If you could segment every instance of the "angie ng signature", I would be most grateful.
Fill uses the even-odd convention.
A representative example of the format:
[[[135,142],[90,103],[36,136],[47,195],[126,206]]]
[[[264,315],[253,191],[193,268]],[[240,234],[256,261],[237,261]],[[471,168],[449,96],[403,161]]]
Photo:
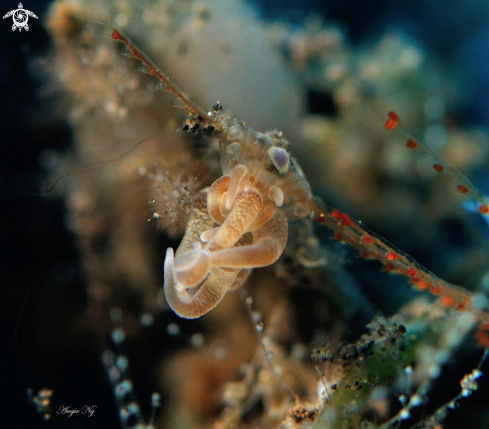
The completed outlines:
[[[69,417],[72,417],[73,414],[87,414],[89,418],[90,417],[91,417],[97,408],[96,404],[91,406],[85,405],[83,406],[81,410],[80,410],[76,408],[72,409],[71,406],[67,406],[61,405],[58,411],[55,412],[58,414],[69,414]]]

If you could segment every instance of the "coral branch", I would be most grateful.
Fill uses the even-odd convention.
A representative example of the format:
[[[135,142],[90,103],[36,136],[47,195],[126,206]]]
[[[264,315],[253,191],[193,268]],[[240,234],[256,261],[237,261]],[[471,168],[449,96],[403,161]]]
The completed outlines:
[[[482,322],[481,329],[485,330],[486,325],[489,321],[489,314],[483,311],[473,303],[473,298],[469,292],[459,286],[453,285],[439,278],[407,255],[376,235],[350,216],[335,209],[327,208],[316,205],[313,210],[314,220],[326,226],[334,232],[333,238],[348,244],[359,250],[361,258],[379,260],[388,272],[407,276],[410,282],[416,286],[419,290],[426,291],[441,297],[443,305],[454,308],[460,311],[469,311],[478,320]],[[479,342],[484,345],[482,341]]]
[[[394,112],[390,111],[388,115],[389,119],[385,123],[384,128],[390,130],[396,129],[405,137],[407,138],[406,145],[409,149],[419,149],[434,160],[433,169],[438,172],[446,174],[454,179],[456,183],[456,188],[458,192],[466,195],[478,203],[477,210],[482,214],[489,215],[489,205],[478,189],[472,184],[468,178],[455,168],[450,165],[438,152],[432,149],[415,137],[413,133],[406,128],[402,123],[399,116]]]
[[[174,107],[180,107],[186,109],[190,115],[194,115],[199,118],[200,122],[203,122],[217,130],[223,131],[223,127],[219,124],[211,119],[199,106],[184,95],[183,91],[166,76],[124,33],[120,30],[113,26],[111,30],[111,37],[115,40],[122,42],[125,46],[123,54],[142,61],[142,67],[138,70],[155,76],[161,81],[157,84],[156,89],[174,94],[177,98],[174,103]]]

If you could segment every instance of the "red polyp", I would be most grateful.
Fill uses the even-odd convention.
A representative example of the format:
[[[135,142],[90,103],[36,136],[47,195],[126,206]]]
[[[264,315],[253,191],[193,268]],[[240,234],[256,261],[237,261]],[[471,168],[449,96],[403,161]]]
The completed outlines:
[[[417,286],[419,290],[425,290],[429,288],[430,286],[428,282],[420,280],[422,281],[417,282]]]
[[[367,259],[371,257],[370,251],[369,253],[366,249],[361,249],[360,252],[360,256],[365,259]]]
[[[477,339],[480,346],[484,348],[488,348],[489,346],[489,339],[488,335],[484,332],[480,330],[479,329],[476,333]]]
[[[388,260],[395,260],[397,259],[397,255],[393,252],[391,252],[391,251],[387,253],[386,258]]]
[[[373,241],[372,237],[368,235],[364,235],[363,237],[363,241],[367,244],[371,244]]]
[[[463,194],[467,194],[469,191],[468,187],[467,186],[463,184],[459,184],[458,186],[457,184],[457,191]]]
[[[384,267],[384,270],[388,272],[393,271],[394,269],[394,268],[393,264],[389,263],[386,263]]]
[[[337,240],[342,241],[343,239],[343,234],[342,234],[339,232],[335,232],[333,238]]]
[[[441,289],[435,286],[432,286],[431,290],[431,294],[432,293],[436,295],[441,295]]]
[[[485,322],[482,322],[479,327],[480,329],[485,331],[489,331],[489,323]]]
[[[114,28],[113,27],[111,37],[115,40],[123,40],[123,39],[119,31]]]
[[[400,119],[398,115],[393,111],[392,111],[388,113],[389,118],[386,122],[384,126],[385,129],[391,130],[395,128],[400,122]]]
[[[411,277],[416,277],[418,273],[417,274],[417,270],[411,267],[407,271],[407,275]]]
[[[466,307],[464,303],[459,303],[456,308],[456,310],[461,311],[466,311]]]
[[[348,215],[343,213],[343,214],[340,215],[341,222],[343,226],[351,226],[353,223],[351,219]]]
[[[483,214],[488,214],[489,212],[489,206],[486,204],[482,204],[478,207],[478,211]]]
[[[410,149],[416,149],[418,147],[418,143],[413,139],[409,139],[406,143],[406,146]]]
[[[433,166],[434,170],[438,172],[443,172],[444,170],[444,166],[438,163],[435,163]]]
[[[318,223],[322,223],[324,221],[324,217],[325,217],[323,213],[318,213],[320,214],[316,217],[315,221]]]
[[[338,219],[341,217],[341,213],[338,211],[340,210],[334,209],[331,214],[333,218]]]
[[[441,298],[441,301],[442,305],[447,306],[445,307],[450,307],[455,305],[455,301],[451,298],[447,296],[445,296]]]

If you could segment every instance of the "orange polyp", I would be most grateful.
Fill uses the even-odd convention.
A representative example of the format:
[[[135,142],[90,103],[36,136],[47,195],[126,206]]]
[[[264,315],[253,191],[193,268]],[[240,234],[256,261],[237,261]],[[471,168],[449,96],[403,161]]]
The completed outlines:
[[[335,232],[333,238],[337,240],[342,241],[343,239],[343,235],[339,232]]]
[[[463,194],[467,194],[469,191],[468,187],[467,186],[463,184],[459,184],[458,186],[457,184],[457,191]]]
[[[397,258],[397,256],[394,252],[390,251],[389,251],[386,256],[386,259],[389,260],[396,260]]]
[[[453,306],[455,305],[455,301],[451,298],[447,296],[445,296],[441,298],[441,301],[442,305],[449,307]]]
[[[432,293],[436,295],[441,295],[441,289],[435,286],[432,286],[431,290],[431,294]]]
[[[391,130],[395,128],[400,122],[400,119],[398,115],[393,111],[392,111],[388,113],[389,118],[386,122],[384,126],[385,129]]]
[[[342,225],[345,226],[351,226],[353,223],[351,219],[347,214],[343,213],[340,212],[340,211],[336,209],[332,211],[331,216],[336,219],[339,219]]]
[[[444,166],[438,163],[435,163],[433,166],[434,170],[438,172],[443,172],[444,170]]]
[[[407,275],[411,277],[416,277],[418,273],[417,274],[417,270],[413,269],[415,268],[412,268],[412,267],[407,270]]]
[[[464,303],[459,303],[456,308],[456,310],[461,311],[466,311],[466,307]]]
[[[373,241],[372,237],[369,236],[369,235],[365,235],[364,234],[363,239],[366,244],[371,244]]]
[[[476,333],[477,339],[480,346],[484,348],[488,348],[489,346],[489,339],[488,335],[484,332],[480,330],[479,329]]]
[[[485,322],[482,322],[479,327],[480,329],[485,331],[489,331],[489,323]]]
[[[122,40],[122,37],[120,33],[116,29],[112,29],[112,32],[111,37],[115,40]]]
[[[418,283],[417,281],[417,286],[419,290],[425,290],[429,288],[430,287],[429,283],[428,283],[424,281],[419,281]]]
[[[482,204],[478,207],[478,211],[483,214],[488,214],[489,212],[489,206],[486,204]]]
[[[365,249],[361,249],[360,252],[360,256],[365,259],[371,258],[370,257],[370,252],[369,252]]]
[[[352,221],[350,217],[346,214],[342,213],[340,216],[341,221],[343,226],[351,226],[353,222]]]
[[[413,139],[409,139],[406,143],[406,146],[411,149],[416,149],[418,147],[418,143]]]

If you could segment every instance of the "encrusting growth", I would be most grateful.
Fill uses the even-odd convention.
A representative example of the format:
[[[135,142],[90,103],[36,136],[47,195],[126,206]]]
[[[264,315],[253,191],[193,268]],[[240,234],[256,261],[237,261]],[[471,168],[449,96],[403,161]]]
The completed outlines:
[[[190,115],[184,126],[184,131],[219,138],[222,174],[210,187],[202,190],[194,197],[185,235],[175,255],[171,247],[167,251],[164,267],[165,277],[164,292],[170,307],[183,318],[197,318],[214,308],[228,291],[235,289],[244,282],[252,268],[270,265],[281,256],[287,241],[288,221],[309,216],[332,230],[335,238],[358,249],[362,258],[380,260],[386,271],[407,276],[418,289],[440,296],[445,306],[468,312],[481,322],[478,340],[485,347],[489,346],[489,339],[485,332],[489,327],[489,314],[475,305],[471,295],[463,289],[445,282],[347,215],[337,210],[323,207],[314,201],[309,184],[295,159],[290,156],[288,143],[278,131],[259,133],[240,122],[218,102],[211,111],[206,112],[192,101],[143,53],[119,29],[112,27],[112,38],[125,44],[123,54],[141,60],[146,72],[159,78],[157,89],[174,94],[177,98],[174,105],[186,109]],[[419,148],[435,160],[434,169],[452,176],[457,184],[457,190],[479,202],[478,211],[486,215],[489,211],[486,201],[464,175],[449,166],[445,160],[413,137],[401,124],[398,115],[391,111],[385,129],[397,128],[408,137],[407,147],[413,149]]]

